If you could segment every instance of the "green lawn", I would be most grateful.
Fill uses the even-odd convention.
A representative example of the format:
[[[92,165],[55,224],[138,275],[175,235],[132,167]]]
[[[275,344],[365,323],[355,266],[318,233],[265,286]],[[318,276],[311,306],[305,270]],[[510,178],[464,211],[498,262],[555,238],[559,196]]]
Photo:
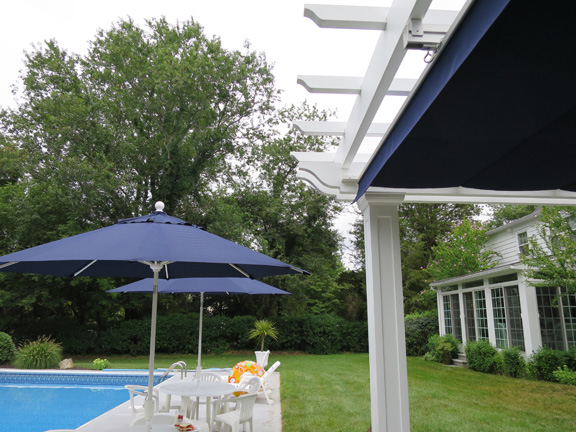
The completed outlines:
[[[412,432],[480,432],[484,431],[517,432],[566,432],[576,430],[576,387],[544,382],[514,379],[478,373],[466,369],[447,367],[418,358],[408,358]],[[283,432],[347,431],[364,432],[370,425],[368,354],[346,354],[321,356],[271,353],[271,362],[280,361]],[[240,360],[252,359],[253,353],[209,355],[203,356],[203,367],[231,367]],[[109,356],[113,368],[147,368],[147,357],[119,357]],[[156,367],[166,367],[178,360],[184,360],[193,368],[197,360],[195,356],[158,355]],[[91,360],[75,360],[75,366],[92,367]]]

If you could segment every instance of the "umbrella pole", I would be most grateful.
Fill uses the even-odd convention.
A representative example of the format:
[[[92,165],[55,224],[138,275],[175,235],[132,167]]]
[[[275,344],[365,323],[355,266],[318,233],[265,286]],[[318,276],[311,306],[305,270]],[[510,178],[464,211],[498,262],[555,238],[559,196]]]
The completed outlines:
[[[146,430],[150,432],[152,428],[151,424],[153,415],[155,410],[155,403],[153,397],[154,375],[155,361],[154,363],[155,351],[156,330],[157,312],[158,290],[158,284],[159,272],[163,266],[163,264],[153,263],[150,266],[154,273],[152,305],[151,330],[150,337],[149,366],[148,389],[144,405],[144,413],[146,421]]]
[[[201,360],[202,344],[202,339],[203,317],[203,308],[204,296],[204,292],[200,292],[200,308],[199,327],[199,331],[198,354],[198,358],[196,372],[196,377],[197,379],[201,376],[202,372]]]

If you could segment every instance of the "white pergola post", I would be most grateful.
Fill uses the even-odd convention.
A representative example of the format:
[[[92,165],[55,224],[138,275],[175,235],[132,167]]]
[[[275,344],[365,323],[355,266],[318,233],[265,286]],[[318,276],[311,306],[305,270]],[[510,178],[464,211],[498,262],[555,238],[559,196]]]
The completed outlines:
[[[358,202],[364,217],[369,341],[370,381],[372,432],[409,432],[409,405],[404,323],[402,279],[401,271],[398,205],[403,199],[403,195],[390,195],[366,193]]]

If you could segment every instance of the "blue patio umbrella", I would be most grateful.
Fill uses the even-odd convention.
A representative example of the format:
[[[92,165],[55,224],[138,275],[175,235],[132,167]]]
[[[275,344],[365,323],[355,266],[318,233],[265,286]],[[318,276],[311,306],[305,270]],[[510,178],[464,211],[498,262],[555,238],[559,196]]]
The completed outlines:
[[[161,280],[158,281],[158,293],[174,294],[179,293],[200,293],[200,309],[199,328],[198,351],[198,359],[196,371],[197,375],[201,374],[202,369],[201,364],[202,340],[204,294],[217,295],[247,294],[252,295],[290,295],[291,293],[256,280],[245,278],[181,278],[183,279]],[[153,293],[153,284],[151,279],[145,279],[107,291],[111,293]]]
[[[147,278],[153,274],[153,288],[152,311],[157,309],[158,280],[190,277],[243,278],[257,278],[274,275],[293,274],[303,274],[307,272],[207,232],[183,220],[167,215],[162,202],[157,202],[155,211],[148,215],[127,219],[119,220],[117,224],[34,247],[0,257],[0,272],[28,273],[69,277],[88,276],[112,276],[138,278]],[[148,396],[145,402],[145,413],[147,421],[147,431],[151,430],[153,407],[152,394],[156,327],[156,315],[153,313],[151,327]]]

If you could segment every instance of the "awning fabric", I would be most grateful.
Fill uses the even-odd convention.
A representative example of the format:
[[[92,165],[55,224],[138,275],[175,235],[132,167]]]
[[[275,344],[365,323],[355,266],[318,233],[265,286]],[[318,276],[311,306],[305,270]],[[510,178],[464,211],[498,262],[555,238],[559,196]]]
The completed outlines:
[[[576,2],[564,0],[551,4],[533,0],[491,0],[475,2],[436,58],[430,71],[359,181],[359,198],[370,186],[407,189],[462,187],[499,191],[576,190],[576,52],[576,33],[573,26],[573,18],[576,14]]]

